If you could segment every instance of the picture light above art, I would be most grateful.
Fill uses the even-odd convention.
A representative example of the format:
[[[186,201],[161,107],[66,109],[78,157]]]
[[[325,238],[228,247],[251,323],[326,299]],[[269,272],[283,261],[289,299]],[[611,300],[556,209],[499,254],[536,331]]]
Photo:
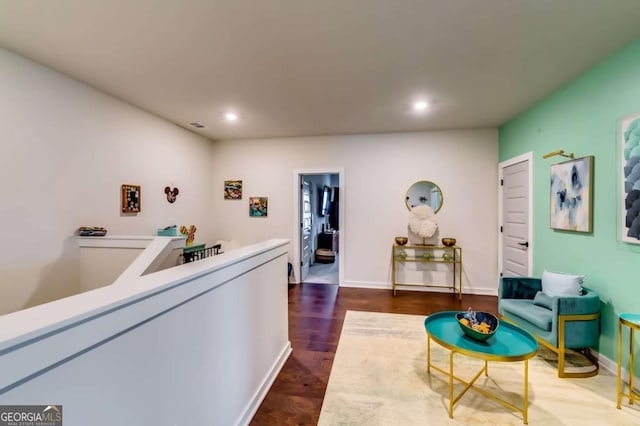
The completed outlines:
[[[564,150],[556,150],[558,151],[553,151],[543,155],[542,158],[546,159],[557,155],[573,159],[574,157],[574,153],[565,154]]]

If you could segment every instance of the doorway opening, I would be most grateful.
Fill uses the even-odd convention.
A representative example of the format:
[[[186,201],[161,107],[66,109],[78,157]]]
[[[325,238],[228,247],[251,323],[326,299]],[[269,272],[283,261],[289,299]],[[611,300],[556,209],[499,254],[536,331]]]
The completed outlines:
[[[294,177],[296,181],[296,212],[298,228],[294,235],[293,249],[294,271],[294,282],[338,285],[342,282],[344,258],[342,249],[344,231],[343,226],[343,193],[342,170],[338,169],[333,170],[307,170],[297,171]]]

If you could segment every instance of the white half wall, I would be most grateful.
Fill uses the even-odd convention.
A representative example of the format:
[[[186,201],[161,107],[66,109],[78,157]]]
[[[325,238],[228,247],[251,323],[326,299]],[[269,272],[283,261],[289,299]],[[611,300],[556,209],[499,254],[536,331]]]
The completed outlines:
[[[498,138],[497,129],[476,130],[320,137],[282,138],[235,141],[218,141],[213,143],[213,227],[220,230],[219,238],[240,240],[244,244],[275,237],[285,237],[297,242],[292,225],[296,220],[291,179],[295,169],[344,169],[344,180],[340,185],[344,200],[345,229],[340,229],[340,238],[344,240],[344,279],[341,285],[380,288],[391,288],[391,247],[395,236],[407,235],[408,211],[404,203],[405,191],[417,180],[430,180],[438,184],[443,192],[444,203],[437,215],[440,237],[455,237],[463,249],[464,261],[463,292],[497,295],[497,191]],[[248,214],[248,199],[252,195],[269,197],[269,217],[251,218]],[[223,200],[223,181],[231,179],[243,179],[243,200]],[[291,247],[288,253],[297,253],[297,247]]]
[[[195,241],[212,242],[210,193],[211,141],[195,134],[22,57],[0,48],[0,179],[4,184],[3,199],[0,208],[4,239],[9,242],[0,259],[0,315],[77,293],[80,289],[79,251],[74,234],[79,226],[105,226],[111,234],[154,235],[157,228],[175,224],[195,224],[198,228]],[[142,213],[135,215],[122,215],[120,211],[120,188],[122,184],[141,184]],[[181,192],[175,204],[169,204],[164,193],[165,186],[178,187]]]
[[[212,257],[142,276],[133,273],[137,269],[134,264],[115,284],[0,317],[0,404],[59,404],[63,406],[63,423],[68,426],[124,426],[157,425],[223,426],[249,424],[291,351],[288,332],[286,263],[288,240],[270,240]],[[167,241],[154,241],[165,247]]]

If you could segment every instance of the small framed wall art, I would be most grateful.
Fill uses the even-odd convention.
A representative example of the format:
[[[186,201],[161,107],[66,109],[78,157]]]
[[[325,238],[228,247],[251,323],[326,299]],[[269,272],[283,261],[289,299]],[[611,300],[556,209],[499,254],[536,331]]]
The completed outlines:
[[[138,185],[123,184],[121,187],[121,207],[123,213],[139,213],[141,210],[141,187]]]
[[[224,199],[238,200],[242,199],[242,180],[225,180],[224,183]]]
[[[268,197],[250,197],[249,207],[249,217],[267,217],[268,213]]]

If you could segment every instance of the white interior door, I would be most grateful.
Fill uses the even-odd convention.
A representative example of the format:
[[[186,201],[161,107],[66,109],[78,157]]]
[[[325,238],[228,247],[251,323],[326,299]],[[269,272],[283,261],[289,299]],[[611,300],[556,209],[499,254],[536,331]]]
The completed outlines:
[[[531,207],[530,200],[530,175],[530,159],[524,160],[502,167],[502,223],[501,227],[502,233],[502,264],[501,276],[529,276],[531,272],[531,240],[530,211]]]
[[[312,249],[311,233],[312,227],[312,219],[310,193],[310,183],[301,178],[301,192],[300,196],[301,204],[300,209],[301,215],[300,238],[301,279],[303,282],[309,273],[309,268],[311,259]]]

